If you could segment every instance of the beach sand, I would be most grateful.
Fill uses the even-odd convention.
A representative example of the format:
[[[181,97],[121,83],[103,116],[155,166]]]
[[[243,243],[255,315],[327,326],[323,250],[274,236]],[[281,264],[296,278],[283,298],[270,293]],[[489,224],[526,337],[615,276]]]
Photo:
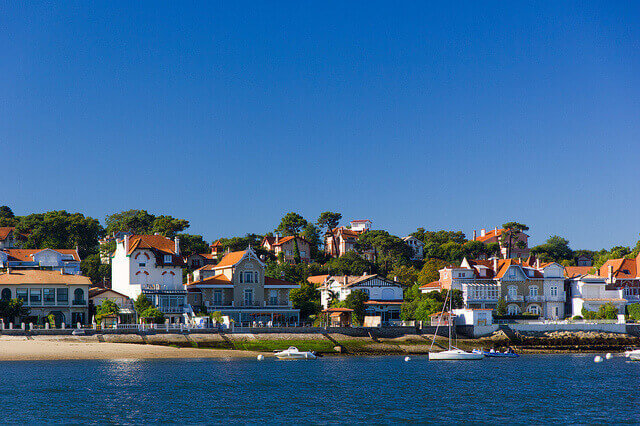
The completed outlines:
[[[116,343],[100,342],[95,338],[66,336],[57,338],[53,337],[36,336],[28,338],[24,336],[0,336],[0,361],[39,360],[68,360],[91,359],[148,359],[193,358],[214,358],[223,359],[255,357],[260,353],[256,352],[220,349],[177,348],[166,346],[126,343]]]

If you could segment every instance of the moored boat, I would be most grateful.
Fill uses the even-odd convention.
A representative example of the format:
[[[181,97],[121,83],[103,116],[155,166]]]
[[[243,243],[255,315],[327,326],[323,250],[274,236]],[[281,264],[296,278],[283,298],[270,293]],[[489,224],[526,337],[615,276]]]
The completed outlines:
[[[472,352],[477,353],[482,353],[485,357],[506,358],[516,358],[520,355],[516,353],[511,350],[508,350],[504,352],[494,351],[496,350],[492,349],[488,351],[482,350],[475,350]]]
[[[626,351],[624,356],[634,361],[640,361],[640,349],[636,349],[634,350]]]
[[[316,359],[317,357],[315,353],[311,351],[299,351],[298,348],[292,346],[285,350],[276,352],[275,355],[278,359],[286,360],[303,359]]]

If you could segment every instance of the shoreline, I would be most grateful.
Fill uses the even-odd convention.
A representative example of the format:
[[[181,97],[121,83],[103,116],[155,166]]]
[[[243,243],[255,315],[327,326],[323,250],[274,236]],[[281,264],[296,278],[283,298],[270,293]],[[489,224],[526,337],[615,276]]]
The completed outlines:
[[[427,355],[431,347],[431,336],[420,336],[414,335],[395,338],[361,338],[334,334],[328,335],[307,334],[293,335],[272,335],[232,334],[224,336],[214,334],[210,335],[163,335],[149,336],[127,335],[61,336],[0,336],[0,361],[59,360],[106,360],[127,359],[131,360],[172,359],[226,359],[255,358],[261,354],[270,357],[274,350],[295,346],[303,350],[312,350],[325,356],[380,356]],[[524,342],[482,339],[459,339],[456,346],[464,350],[512,347],[519,354],[563,354],[620,353],[633,344],[640,345],[640,340],[603,339],[598,341],[591,340],[580,342],[570,341]],[[433,348],[440,351],[448,345],[448,340],[439,336]]]

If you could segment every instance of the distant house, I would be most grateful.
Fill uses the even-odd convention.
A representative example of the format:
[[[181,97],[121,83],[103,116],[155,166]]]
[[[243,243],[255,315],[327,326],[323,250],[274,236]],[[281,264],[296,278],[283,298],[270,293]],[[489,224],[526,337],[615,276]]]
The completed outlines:
[[[215,264],[217,261],[217,255],[210,253],[193,253],[185,258],[185,263],[189,269],[194,270],[202,267],[208,265]]]
[[[593,261],[591,257],[584,255],[582,255],[577,258],[577,266],[587,266],[591,267],[593,265]]]
[[[24,235],[17,232],[15,227],[0,227],[0,249],[13,248],[15,247],[17,243],[24,241],[27,239]]]
[[[44,268],[53,270],[62,271],[68,274],[81,274],[80,268],[81,260],[79,255],[77,249],[26,249],[8,248],[6,249],[0,249],[0,267],[8,268],[33,269],[40,269]]]
[[[266,250],[273,253],[277,258],[280,253],[283,253],[284,259],[285,262],[292,263],[295,261],[295,245],[297,241],[301,262],[309,263],[311,259],[310,256],[310,243],[304,239],[305,238],[292,236],[280,237],[277,233],[276,236],[265,236],[262,241],[262,247]]]
[[[331,300],[344,301],[351,292],[357,290],[363,291],[369,296],[369,300],[365,304],[366,307],[365,316],[376,316],[380,317],[383,324],[392,320],[396,320],[400,319],[400,311],[403,298],[403,288],[399,282],[392,281],[376,274],[370,275],[365,274],[361,276],[330,276],[325,279],[322,285],[318,288],[321,296],[321,303],[324,309],[329,308]]]
[[[425,244],[420,240],[413,236],[408,236],[403,238],[406,244],[411,248],[413,253],[412,260],[417,260],[422,261],[424,257],[423,249]]]
[[[178,237],[172,240],[160,235],[127,235],[123,239],[117,241],[116,249],[112,257],[112,289],[132,299],[136,299],[141,294],[145,294],[155,307],[165,314],[166,318],[175,323],[184,321],[183,314],[187,312],[186,301],[186,292],[183,284],[182,269],[184,265],[180,252],[179,241]]]
[[[618,313],[624,314],[627,301],[623,296],[623,289],[607,284],[606,278],[590,274],[578,274],[567,278],[570,295],[570,302],[571,316],[583,316],[582,309],[589,311],[598,311],[601,306],[610,303],[618,309]]]
[[[133,302],[129,297],[123,294],[109,288],[99,287],[93,287],[89,289],[89,306],[94,309],[101,305],[104,301],[108,300],[114,302],[119,308],[119,315],[124,323],[135,323],[136,314],[134,309]]]
[[[28,269],[16,270],[9,268],[8,272],[0,274],[0,297],[5,300],[14,299],[22,300],[24,305],[30,309],[30,317],[36,317],[38,323],[42,324],[46,316],[53,315],[58,326],[62,323],[74,326],[78,323],[85,324],[89,321],[88,314],[88,296],[91,282],[88,277],[75,274],[68,274],[63,271]]]
[[[215,242],[210,245],[211,252],[210,253],[215,257],[219,256],[219,255],[223,254],[224,248],[222,244],[221,244],[219,240],[216,240]]]
[[[355,243],[360,235],[369,230],[372,222],[369,220],[355,220],[350,222],[350,227],[341,227],[335,228],[325,235],[325,252],[332,257],[339,257],[350,251],[355,250]],[[370,261],[375,261],[375,253],[372,249],[359,253],[362,257]]]
[[[623,297],[629,302],[636,303],[640,302],[640,254],[634,259],[619,258],[607,260],[599,269],[597,275],[605,278],[609,288],[623,289]]]
[[[300,288],[298,284],[265,276],[265,265],[257,256],[253,249],[228,253],[215,265],[208,265],[194,272],[195,281],[187,283],[188,299],[189,303],[195,310],[210,312],[219,311],[224,315],[228,315],[238,325],[250,325],[254,323],[273,324],[299,324],[299,310],[293,308],[289,295],[290,290]]]
[[[483,242],[484,244],[497,243],[500,245],[501,257],[506,259],[508,257],[509,253],[508,241],[502,241],[501,236],[508,230],[502,229],[498,229],[497,226],[494,230],[487,232],[486,229],[481,229],[478,237],[475,230],[473,232],[473,240]],[[528,235],[522,232],[514,232],[512,237],[510,258],[518,258],[525,259],[530,256],[530,250],[528,246]],[[520,245],[523,247],[518,247]]]

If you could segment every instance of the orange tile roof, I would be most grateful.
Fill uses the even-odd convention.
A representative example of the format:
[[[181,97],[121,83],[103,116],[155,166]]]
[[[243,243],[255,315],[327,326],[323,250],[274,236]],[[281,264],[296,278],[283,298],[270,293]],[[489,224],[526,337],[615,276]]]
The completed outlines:
[[[363,303],[366,305],[400,305],[404,302],[401,300],[370,300]]]
[[[230,267],[238,263],[242,258],[247,251],[237,251],[235,252],[231,252],[227,254],[222,258],[218,264],[214,265],[213,269],[216,269],[226,267]]]
[[[497,233],[495,229],[488,232],[486,232],[484,236],[477,237],[476,240],[479,241],[483,242],[490,239],[494,237],[498,237],[506,230],[502,229],[497,229]]]
[[[595,269],[591,266],[567,266],[569,267],[565,267],[565,277],[570,278],[583,275],[589,274],[589,272],[593,269]]]
[[[37,253],[47,249],[19,249],[9,248],[7,249],[2,249],[8,256],[14,260],[24,262],[29,262],[33,261],[33,255]],[[48,249],[59,253],[64,254],[71,255],[76,262],[81,260],[76,250],[74,249]]]
[[[15,231],[15,227],[0,227],[0,241],[4,241],[12,231]]]
[[[175,255],[175,242],[172,240],[161,235],[131,235],[129,242],[129,250],[128,254],[130,254],[137,249],[155,249],[165,253]]]
[[[212,270],[218,265],[208,264],[210,265],[206,265],[195,270],[201,271],[206,270]]]
[[[210,247],[215,247],[222,246],[222,245],[219,240],[216,240],[215,242],[210,245]]]
[[[314,284],[323,284],[327,277],[328,279],[329,275],[316,275],[314,276],[309,276],[307,279],[308,282]]]
[[[439,288],[441,287],[441,283],[438,281],[434,281],[427,284],[425,284],[419,287],[420,289],[429,288]]]
[[[227,285],[231,284],[231,280],[227,276],[223,274],[219,274],[212,277],[205,278],[199,281],[197,281],[187,284],[187,286],[192,286],[201,284],[212,285]]]
[[[78,285],[91,285],[91,281],[87,276],[68,274],[62,274],[58,271],[34,270],[24,269],[26,270],[14,270],[9,273],[0,274],[0,285],[6,285],[11,284],[15,285],[24,284],[55,284]]]
[[[599,275],[603,277],[608,277],[609,266],[613,266],[613,276],[616,278],[634,278],[638,277],[638,263],[640,259],[640,254],[637,259],[629,259],[623,258],[613,259],[607,260],[599,270]]]

